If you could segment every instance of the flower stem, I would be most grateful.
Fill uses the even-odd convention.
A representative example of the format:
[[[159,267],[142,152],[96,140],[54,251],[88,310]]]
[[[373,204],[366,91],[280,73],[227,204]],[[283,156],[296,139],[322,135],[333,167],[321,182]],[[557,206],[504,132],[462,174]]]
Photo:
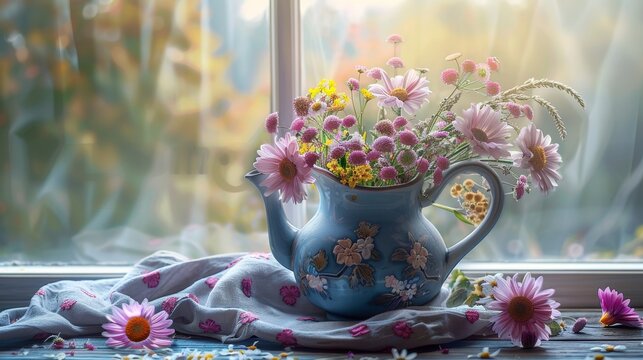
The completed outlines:
[[[451,207],[437,203],[433,203],[432,206],[434,206],[440,209],[445,210],[450,212],[459,211],[462,209],[459,209]]]

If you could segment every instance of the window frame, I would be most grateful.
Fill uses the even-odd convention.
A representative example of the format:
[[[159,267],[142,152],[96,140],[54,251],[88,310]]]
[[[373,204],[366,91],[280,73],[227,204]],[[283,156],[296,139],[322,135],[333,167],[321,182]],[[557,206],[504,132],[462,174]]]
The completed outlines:
[[[489,274],[502,273],[506,275],[529,272],[537,276],[544,276],[544,287],[556,289],[554,297],[564,309],[582,309],[598,307],[597,289],[609,286],[625,293],[626,297],[631,299],[631,305],[635,307],[643,307],[643,287],[633,285],[643,283],[643,262],[564,262],[462,262],[457,267],[473,278]],[[301,44],[300,5],[299,0],[284,1],[270,0],[270,8],[271,90],[271,111],[278,111],[282,114],[289,114],[292,99],[301,93]],[[64,280],[82,281],[123,277],[132,267],[128,266],[0,266],[0,285],[3,289],[3,294],[0,298],[0,311],[9,308],[27,306],[30,299],[39,288],[48,283]],[[286,206],[286,212],[290,220],[298,226],[304,223],[305,215],[305,206]],[[288,116],[281,116],[282,124],[288,126],[292,119]]]

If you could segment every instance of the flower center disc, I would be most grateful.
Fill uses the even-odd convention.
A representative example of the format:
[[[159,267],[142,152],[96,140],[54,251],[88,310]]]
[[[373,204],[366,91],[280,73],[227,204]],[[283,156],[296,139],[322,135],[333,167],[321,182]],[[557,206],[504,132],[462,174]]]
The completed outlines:
[[[279,164],[279,174],[284,178],[287,180],[291,180],[295,177],[297,173],[297,169],[295,164],[290,160],[286,158],[284,158]]]
[[[609,312],[604,312],[606,313],[603,313],[599,321],[603,326],[607,326],[615,323],[614,318]]]
[[[533,153],[533,155],[531,159],[529,161],[532,166],[536,171],[540,171],[544,169],[547,164],[547,159],[543,147],[539,146],[535,146],[528,149]]]
[[[489,139],[488,138],[487,134],[482,130],[478,128],[472,128],[471,131],[475,139],[482,142],[488,142]]]
[[[524,296],[519,296],[512,298],[508,306],[508,313],[513,320],[520,323],[525,322],[529,320],[533,317],[534,311],[534,307],[532,301],[528,298]]]
[[[403,88],[398,88],[400,87],[393,89],[391,92],[391,96],[393,96],[404,102],[405,101],[408,99],[408,92]]]
[[[146,318],[138,316],[139,317],[133,317],[129,319],[125,327],[125,333],[129,340],[135,342],[139,342],[147,339],[150,334],[151,329],[149,322]]]

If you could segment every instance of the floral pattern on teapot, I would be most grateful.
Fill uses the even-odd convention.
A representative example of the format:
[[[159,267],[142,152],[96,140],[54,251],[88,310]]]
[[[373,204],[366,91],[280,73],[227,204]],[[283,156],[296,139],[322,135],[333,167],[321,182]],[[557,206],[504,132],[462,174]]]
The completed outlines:
[[[385,287],[391,289],[389,293],[384,293],[375,297],[373,301],[374,305],[385,305],[389,309],[393,309],[401,307],[411,306],[413,298],[417,296],[424,296],[426,293],[424,287],[426,281],[440,281],[440,274],[434,275],[430,274],[431,267],[429,260],[432,256],[422,243],[428,241],[428,237],[424,236],[419,239],[422,241],[416,241],[413,235],[409,231],[408,236],[410,244],[409,248],[400,247],[395,249],[391,256],[391,262],[405,262],[409,264],[403,270],[400,280],[393,274],[385,276]]]
[[[324,273],[329,264],[329,256],[325,249],[321,249],[301,264],[299,273],[302,290],[307,295],[312,291],[317,292],[323,299],[333,299],[328,290],[329,279],[345,278],[352,289],[360,286],[371,287],[375,285],[375,269],[371,263],[379,261],[382,255],[376,247],[376,237],[380,229],[379,225],[361,221],[355,231],[356,237],[355,241],[349,237],[336,240],[332,253],[334,257],[334,262],[341,267],[336,273]],[[409,231],[408,236],[409,246],[395,248],[390,257],[391,262],[403,262],[408,264],[400,274],[392,274],[385,276],[385,287],[390,288],[390,292],[378,294],[372,300],[373,305],[383,305],[390,309],[410,306],[415,297],[426,295],[425,283],[429,281],[440,281],[439,270],[436,275],[430,260],[432,255],[422,243],[428,240],[425,235],[417,241]]]
[[[305,294],[312,290],[317,292],[324,298],[331,298],[328,292],[328,278],[346,278],[351,288],[362,286],[371,287],[375,285],[374,269],[370,262],[380,260],[381,254],[375,247],[375,238],[379,231],[379,226],[362,221],[355,231],[356,237],[355,241],[348,237],[337,240],[332,251],[335,258],[335,263],[342,266],[337,273],[322,273],[327,268],[329,260],[326,250],[322,249],[302,263],[300,271],[300,283]]]

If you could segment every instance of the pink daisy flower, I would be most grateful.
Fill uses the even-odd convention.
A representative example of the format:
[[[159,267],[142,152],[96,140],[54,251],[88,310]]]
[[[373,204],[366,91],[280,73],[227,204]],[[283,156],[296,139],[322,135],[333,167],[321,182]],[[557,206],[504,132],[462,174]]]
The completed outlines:
[[[507,140],[511,132],[511,128],[507,123],[500,121],[501,113],[498,111],[494,111],[490,106],[481,106],[481,104],[472,104],[470,109],[463,111],[463,117],[457,117],[454,123],[455,129],[462,133],[468,140],[472,147],[473,151],[480,155],[489,155],[497,159],[511,155],[508,149],[511,146]]]
[[[624,299],[624,295],[608,287],[604,290],[598,288],[598,295],[603,313],[599,321],[604,326],[608,326],[614,324],[619,323],[625,326],[640,328],[643,327],[643,324],[639,316],[633,308],[629,307],[630,299]]]
[[[557,182],[562,178],[558,171],[562,162],[562,158],[558,152],[558,144],[552,144],[550,135],[544,136],[542,131],[536,128],[534,124],[529,124],[529,126],[522,128],[515,143],[521,151],[517,152],[512,152],[512,157],[514,165],[524,169],[530,170],[531,176],[538,183],[540,190],[546,193],[558,186]]]
[[[290,134],[286,134],[283,138],[279,139],[275,145],[267,144],[261,145],[254,167],[260,172],[269,176],[260,184],[266,188],[264,195],[268,196],[278,190],[281,194],[283,201],[292,201],[296,203],[302,202],[306,197],[306,192],[303,184],[315,182],[311,175],[311,168],[306,165],[304,157],[298,153],[298,145],[295,138],[290,136]]]
[[[155,314],[153,306],[148,304],[147,298],[141,303],[132,300],[129,304],[123,304],[122,308],[112,307],[112,315],[106,315],[108,323],[101,325],[105,331],[101,334],[107,338],[106,345],[113,347],[125,347],[135,349],[153,349],[170,346],[172,342],[171,336],[175,331],[169,327],[172,325],[172,320],[168,319],[168,314],[164,311]]]
[[[492,288],[495,300],[486,305],[488,309],[501,311],[491,319],[494,330],[500,338],[509,339],[516,345],[533,347],[539,345],[542,340],[548,340],[551,333],[547,324],[552,318],[559,317],[561,313],[556,309],[561,305],[550,298],[554,293],[553,289],[541,290],[543,277],[533,279],[528,272],[524,277],[522,282],[518,281],[517,273],[513,278],[499,279],[496,287]],[[525,334],[536,337],[536,341],[525,344],[521,343]]]
[[[369,85],[369,90],[378,100],[378,105],[381,107],[385,106],[401,108],[409,114],[413,114],[418,111],[424,101],[426,101],[430,93],[428,86],[428,80],[419,76],[417,72],[413,70],[409,70],[404,76],[398,75],[390,79],[384,71],[382,78],[384,84],[373,84]]]

